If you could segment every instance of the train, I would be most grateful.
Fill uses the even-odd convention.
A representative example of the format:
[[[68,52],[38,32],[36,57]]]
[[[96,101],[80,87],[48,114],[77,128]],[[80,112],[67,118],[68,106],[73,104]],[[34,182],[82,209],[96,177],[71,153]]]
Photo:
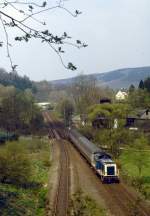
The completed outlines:
[[[116,164],[113,160],[110,154],[109,154],[105,152],[100,148],[90,141],[85,137],[79,133],[76,129],[72,128],[70,128],[69,131],[69,139],[70,141],[78,150],[87,161],[94,170],[98,175],[103,183],[118,183],[120,182],[119,175],[119,169],[118,169]]]

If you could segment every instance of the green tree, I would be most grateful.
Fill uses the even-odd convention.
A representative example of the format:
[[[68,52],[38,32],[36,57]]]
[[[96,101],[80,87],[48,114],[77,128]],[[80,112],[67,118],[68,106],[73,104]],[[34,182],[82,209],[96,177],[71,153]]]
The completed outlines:
[[[15,108],[16,106],[17,108],[16,103],[16,91],[13,92],[9,95],[7,97],[3,98],[1,104],[1,108],[2,112],[0,114],[1,121],[0,123],[2,128],[3,128],[8,131],[15,131],[16,128],[18,124],[19,120],[19,114]]]
[[[129,92],[130,94],[135,91],[135,87],[132,83],[129,88]]]
[[[0,84],[4,85],[5,86],[13,86],[18,89],[23,90],[27,89],[28,88],[32,89],[32,90],[34,89],[35,91],[35,87],[33,82],[31,81],[30,80],[27,76],[22,77],[20,76],[15,72],[11,72],[9,73],[4,70],[5,69],[0,68]]]
[[[134,90],[136,91],[132,92],[132,94],[129,94],[128,101],[128,102],[131,106],[131,107],[135,109],[140,108],[146,108],[150,106],[150,96],[149,92],[145,89],[137,89],[139,90]]]
[[[67,126],[71,125],[72,117],[74,111],[74,107],[72,102],[69,100],[65,99],[61,102],[60,107],[60,111],[63,118],[65,122],[66,127]]]
[[[124,129],[121,127],[117,128],[119,129],[103,129],[97,130],[97,132],[94,137],[95,144],[96,142],[100,147],[105,148],[107,147],[108,151],[112,154],[115,159],[118,159],[121,153],[121,148],[126,146],[131,142],[133,141],[135,137],[132,133],[132,131],[127,131],[129,130]]]
[[[150,93],[150,77],[146,78],[148,79],[145,79],[144,84],[145,89],[146,88],[149,93]]]
[[[93,104],[98,103],[100,98],[100,90],[96,85],[96,80],[91,76],[89,77],[82,74],[76,77],[75,81],[72,86],[70,92],[71,90],[72,97],[73,97],[77,112],[81,115],[84,114],[88,113],[87,112],[88,107],[92,105]]]
[[[14,142],[7,144],[6,148],[1,151],[0,154],[0,182],[4,183],[23,184],[28,182],[30,178],[31,174],[31,166],[29,158],[28,158],[24,148],[18,144]]]
[[[35,103],[31,90],[27,90],[23,92],[21,91],[14,90],[13,92],[2,99],[1,104],[0,123],[1,127],[7,131],[13,131],[15,132],[20,131],[23,129],[29,129],[31,125],[31,121],[33,126],[34,121],[38,115],[38,119],[41,114],[39,109],[35,104]]]
[[[129,106],[126,104],[96,104],[98,105],[91,106],[89,109],[89,120],[92,121],[96,119],[97,117],[101,117],[105,119],[103,120],[106,120],[106,122],[105,126],[109,128],[113,128],[114,124],[114,119],[118,119],[118,122],[120,122],[120,124],[122,124],[122,120],[119,121],[119,119],[125,118],[126,117],[128,112],[129,112]]]
[[[139,84],[139,89],[144,89],[145,85],[144,87],[144,83],[142,79]]]
[[[143,136],[139,137],[141,138],[136,139],[134,143],[135,153],[133,158],[134,162],[134,163],[136,166],[138,170],[139,175],[141,178],[143,168],[146,167],[148,162],[145,157],[145,153],[144,150],[147,145],[148,147],[148,140]]]

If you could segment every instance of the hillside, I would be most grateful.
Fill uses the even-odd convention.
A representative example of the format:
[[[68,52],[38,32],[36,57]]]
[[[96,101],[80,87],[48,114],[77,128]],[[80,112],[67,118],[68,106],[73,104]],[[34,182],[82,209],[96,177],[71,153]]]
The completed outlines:
[[[118,88],[127,88],[132,84],[134,84],[136,87],[141,79],[143,80],[149,76],[150,76],[150,67],[140,67],[138,68],[131,68],[121,69],[103,73],[97,73],[90,75],[85,75],[88,76],[92,76],[97,80],[98,84],[99,85],[104,86],[108,86],[111,88],[117,89]],[[69,79],[65,79],[53,81],[49,82],[51,83],[58,86],[59,85],[69,85],[74,82],[75,78],[71,78]]]
[[[23,76],[23,77],[17,74],[18,73],[14,71],[9,73],[4,69],[2,68],[0,68],[0,84],[6,86],[13,86],[17,88],[17,89],[24,90],[28,88],[33,90],[35,89],[34,84],[27,76]]]

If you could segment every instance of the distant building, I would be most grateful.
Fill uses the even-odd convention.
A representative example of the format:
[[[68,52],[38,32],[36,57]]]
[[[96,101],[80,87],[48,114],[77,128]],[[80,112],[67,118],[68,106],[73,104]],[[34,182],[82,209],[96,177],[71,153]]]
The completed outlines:
[[[147,109],[139,110],[134,110],[134,112],[130,114],[129,115],[126,119],[126,127],[128,127],[128,128],[133,130],[134,129],[140,129],[146,131],[150,131],[150,110],[148,107]]]
[[[75,126],[79,125],[81,122],[81,120],[80,115],[77,115],[72,117],[72,121]]]
[[[40,103],[35,103],[41,108],[43,109],[41,110],[46,110],[50,108],[51,108],[51,104],[48,102],[38,102]]]
[[[119,90],[115,96],[116,100],[120,101],[125,100],[128,96],[127,92]]]
[[[142,109],[144,110],[140,110],[137,115],[139,118],[144,119],[150,119],[150,109]]]

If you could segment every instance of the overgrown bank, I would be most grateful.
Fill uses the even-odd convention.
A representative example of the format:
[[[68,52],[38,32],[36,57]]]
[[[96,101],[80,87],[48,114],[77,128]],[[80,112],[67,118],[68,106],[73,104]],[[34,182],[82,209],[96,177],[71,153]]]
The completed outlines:
[[[150,200],[150,174],[149,176],[150,170],[150,150],[142,149],[144,150],[139,151],[134,148],[135,149],[129,149],[123,152],[121,156],[120,157],[120,161],[122,166],[121,169],[122,176],[125,182],[132,185],[133,186],[140,192],[145,199]]]
[[[28,137],[26,138],[20,138],[19,141],[8,143],[0,147],[0,215],[4,216],[9,215],[9,216],[13,215],[18,216],[22,215],[33,216],[45,216],[46,198],[48,190],[48,172],[50,165],[50,150],[49,143],[47,138]]]
[[[102,207],[98,205],[96,201],[89,196],[83,193],[83,192],[80,188],[73,196],[71,201],[70,204],[69,212],[69,216],[101,216],[106,216],[106,211]]]

